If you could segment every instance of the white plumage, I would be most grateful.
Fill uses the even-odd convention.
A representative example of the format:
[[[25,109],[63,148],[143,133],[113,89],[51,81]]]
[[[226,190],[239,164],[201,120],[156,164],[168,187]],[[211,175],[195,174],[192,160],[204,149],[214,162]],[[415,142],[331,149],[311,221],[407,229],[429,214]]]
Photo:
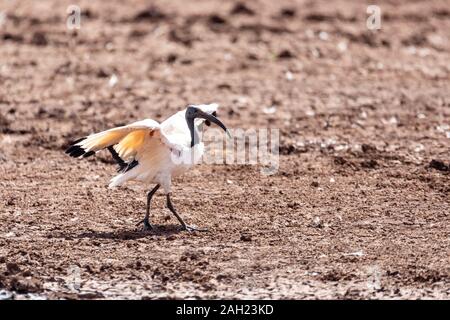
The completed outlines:
[[[151,197],[161,185],[167,197],[167,204],[186,230],[196,230],[195,228],[187,226],[173,208],[170,200],[171,184],[172,178],[181,174],[200,161],[204,151],[204,146],[200,139],[204,123],[214,122],[226,130],[224,126],[215,116],[218,107],[217,103],[208,105],[192,105],[184,110],[178,112],[160,124],[152,119],[143,120],[124,126],[115,128],[91,135],[74,142],[66,152],[73,157],[81,158],[90,156],[107,147],[120,166],[118,175],[111,179],[109,187],[117,187],[130,180],[136,180],[148,184],[156,184],[155,188],[149,192],[147,204],[147,214],[143,222],[146,229],[152,229],[148,219]]]

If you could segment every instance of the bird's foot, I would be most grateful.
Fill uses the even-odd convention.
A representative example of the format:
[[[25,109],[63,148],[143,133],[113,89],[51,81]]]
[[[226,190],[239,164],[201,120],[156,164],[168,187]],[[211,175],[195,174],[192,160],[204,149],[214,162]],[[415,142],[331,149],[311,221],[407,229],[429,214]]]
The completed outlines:
[[[150,224],[148,220],[144,219],[143,220],[137,223],[136,226],[140,226],[138,225],[143,224],[142,231],[149,231],[154,230],[154,227]]]
[[[192,232],[198,231],[201,232],[207,232],[208,230],[209,229],[201,228],[196,227],[198,226],[192,225],[184,225],[183,228],[185,231]]]
[[[144,221],[144,225],[142,229],[144,231],[150,231],[154,230],[154,228],[151,224],[147,222],[146,224]]]

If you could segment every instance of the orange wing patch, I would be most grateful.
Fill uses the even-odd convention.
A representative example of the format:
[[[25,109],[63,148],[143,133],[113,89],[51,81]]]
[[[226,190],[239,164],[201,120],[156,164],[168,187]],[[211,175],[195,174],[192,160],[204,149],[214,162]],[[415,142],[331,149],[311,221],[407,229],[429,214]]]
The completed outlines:
[[[97,151],[107,147],[118,142],[123,136],[123,132],[117,131],[110,131],[112,132],[107,132],[97,135],[92,136],[87,139],[79,144],[81,146],[85,149],[88,150]]]
[[[115,147],[115,149],[119,155],[123,159],[128,159],[134,157],[144,143],[148,130],[146,129],[142,129],[140,130],[136,130],[126,135]]]

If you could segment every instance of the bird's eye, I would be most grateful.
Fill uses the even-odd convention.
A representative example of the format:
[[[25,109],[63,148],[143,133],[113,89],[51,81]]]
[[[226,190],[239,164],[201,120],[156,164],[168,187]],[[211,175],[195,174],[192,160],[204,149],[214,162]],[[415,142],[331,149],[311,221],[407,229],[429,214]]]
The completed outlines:
[[[217,112],[215,111],[213,111],[212,114],[214,117],[217,117]]]

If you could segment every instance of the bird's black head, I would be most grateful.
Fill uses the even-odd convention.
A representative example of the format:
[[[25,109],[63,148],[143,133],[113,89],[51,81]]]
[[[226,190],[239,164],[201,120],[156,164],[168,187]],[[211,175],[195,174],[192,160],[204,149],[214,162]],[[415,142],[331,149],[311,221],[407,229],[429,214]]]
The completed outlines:
[[[205,124],[209,126],[213,123],[217,124],[220,127],[227,133],[227,128],[217,117],[216,110],[210,114],[201,110],[201,109],[193,105],[189,105],[186,110],[185,116],[187,124],[191,134],[191,148],[198,142],[198,138],[194,129],[194,119],[199,118],[206,119]]]

